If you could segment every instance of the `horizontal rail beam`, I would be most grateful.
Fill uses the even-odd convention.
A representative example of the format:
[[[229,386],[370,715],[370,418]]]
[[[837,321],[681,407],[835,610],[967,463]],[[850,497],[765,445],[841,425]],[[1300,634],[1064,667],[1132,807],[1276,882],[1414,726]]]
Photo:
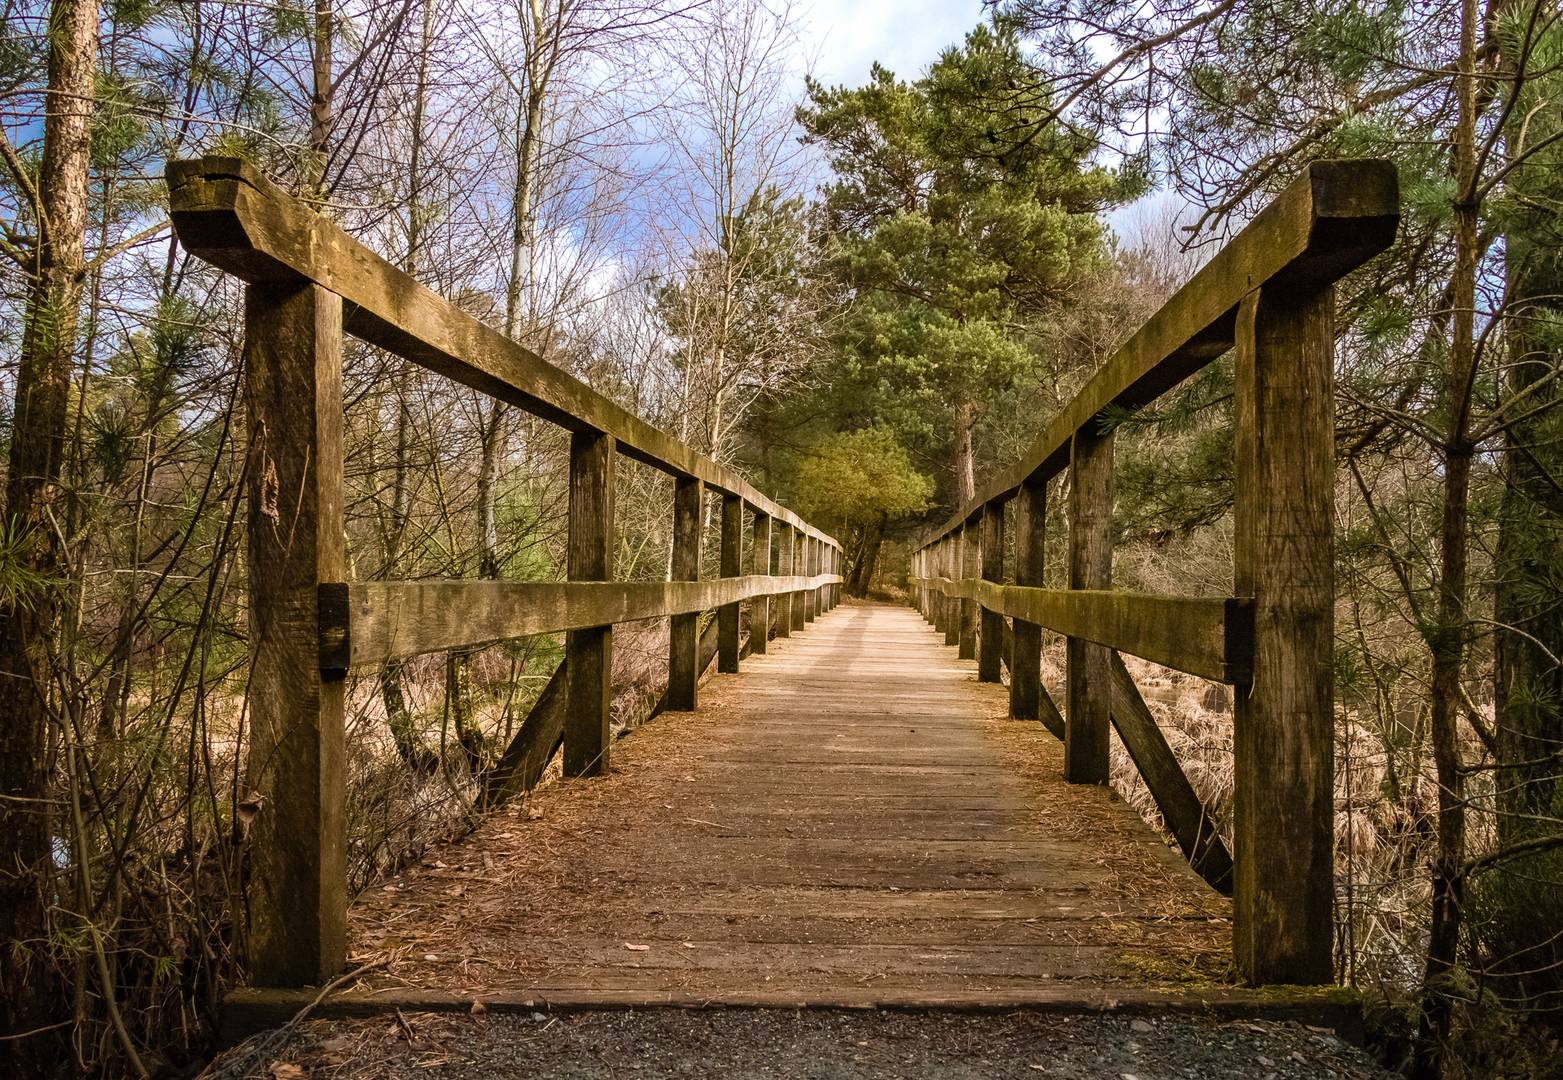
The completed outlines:
[[[1082,639],[1208,679],[1233,684],[1249,681],[1253,662],[1253,603],[1247,598],[1174,597],[1112,590],[1056,590],[998,584],[980,579],[914,578],[914,582],[948,596],[974,600],[989,610],[1031,622],[1055,632]]]
[[[990,501],[1010,499],[1026,480],[1047,480],[1066,466],[1071,438],[1110,407],[1133,409],[1144,406],[1234,346],[1237,304],[1261,286],[1306,294],[1328,285],[1390,245],[1399,223],[1398,177],[1393,162],[1375,159],[1316,161],[1146,321],[1049,424],[1019,463],[997,476],[940,528],[925,535],[923,545],[954,530]]]
[[[568,631],[702,611],[756,597],[789,594],[840,582],[838,574],[811,576],[750,575],[702,581],[599,582],[512,582],[477,580],[402,581],[322,584],[320,588],[320,667],[325,670],[342,670],[425,653],[474,646],[537,634]]]
[[[167,163],[171,216],[180,243],[197,256],[251,283],[309,279],[344,298],[344,328],[364,340],[496,398],[504,400],[572,431],[595,431],[614,436],[621,452],[670,474],[690,476],[834,546],[836,541],[761,493],[739,475],[666,434],[429,289],[276,186],[244,160],[225,156]]]

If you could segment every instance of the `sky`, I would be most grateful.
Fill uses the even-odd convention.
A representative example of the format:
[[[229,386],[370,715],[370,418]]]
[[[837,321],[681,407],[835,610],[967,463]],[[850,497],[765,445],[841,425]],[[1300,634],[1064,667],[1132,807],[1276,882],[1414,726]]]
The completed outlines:
[[[979,0],[813,0],[806,17],[804,39],[817,53],[815,76],[828,84],[858,85],[866,81],[871,64],[877,59],[903,78],[915,78],[947,46],[959,43],[966,32],[984,18]]]

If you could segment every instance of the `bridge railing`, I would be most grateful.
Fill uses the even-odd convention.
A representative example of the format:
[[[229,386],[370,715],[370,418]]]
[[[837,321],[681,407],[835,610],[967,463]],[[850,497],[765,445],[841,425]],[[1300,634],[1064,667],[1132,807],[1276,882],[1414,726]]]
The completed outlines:
[[[270,987],[318,983],[341,972],[346,960],[345,691],[347,669],[546,632],[566,632],[562,724],[534,739],[538,769],[562,738],[565,775],[601,774],[608,766],[613,624],[662,617],[670,618],[668,709],[693,710],[701,671],[697,616],[715,608],[719,670],[738,671],[741,602],[750,602],[750,649],[763,653],[771,631],[783,636],[838,601],[840,549],[835,540],[760,493],[739,475],[662,432],[420,284],[237,158],[169,162],[167,174],[174,229],[188,251],[247,282],[244,351],[249,440],[247,468],[250,638],[248,789],[260,798],[251,831],[248,960],[252,981]],[[474,580],[349,582],[344,524],[342,340],[343,331],[571,431],[566,583]],[[672,581],[613,582],[615,453],[642,462],[674,477]],[[720,579],[700,580],[704,490],[721,494]],[[754,516],[749,574],[743,572],[744,513]]]
[[[996,682],[1009,661],[1011,715],[1046,722],[1064,741],[1067,780],[1103,784],[1108,778],[1109,724],[1115,727],[1185,854],[1212,885],[1234,894],[1234,951],[1242,976],[1255,983],[1320,983],[1332,980],[1333,826],[1333,436],[1334,282],[1391,243],[1398,226],[1398,185],[1392,164],[1376,160],[1319,161],[1260,213],[1129,339],[1036,439],[1028,453],[921,543],[914,553],[915,597],[922,611],[966,657],[976,657],[980,680]],[[1231,349],[1235,349],[1234,595],[1214,598],[1147,595],[1112,590],[1113,428],[1108,415],[1141,408]],[[1235,687],[1234,853],[1229,854],[1130,677],[1120,651]],[[1068,590],[1042,588],[1047,483],[1068,469]],[[1040,682],[1040,633],[1045,628],[1066,636],[1066,702],[1061,716]],[[1015,580],[1004,584],[1005,505],[1015,502]]]

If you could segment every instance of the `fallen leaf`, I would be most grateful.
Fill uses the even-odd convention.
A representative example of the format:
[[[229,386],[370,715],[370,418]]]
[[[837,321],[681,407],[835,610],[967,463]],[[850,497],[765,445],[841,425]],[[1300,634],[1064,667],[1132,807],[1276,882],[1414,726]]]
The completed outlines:
[[[308,1074],[304,1069],[297,1065],[289,1063],[274,1062],[269,1069],[272,1080],[307,1080]]]
[[[623,944],[625,948],[632,951],[649,951],[651,946],[644,944],[627,943]]]
[[[486,1014],[488,1010],[485,1004],[480,1000],[475,1000],[471,1003],[470,1012],[472,1016],[480,1016]]]

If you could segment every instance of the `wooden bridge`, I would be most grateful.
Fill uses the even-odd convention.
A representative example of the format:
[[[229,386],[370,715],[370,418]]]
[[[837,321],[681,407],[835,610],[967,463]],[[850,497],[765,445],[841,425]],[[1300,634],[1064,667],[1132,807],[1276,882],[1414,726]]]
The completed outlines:
[[[1316,162],[1125,343],[1015,464],[917,547],[912,595],[931,628],[905,608],[840,603],[840,545],[742,480],[438,297],[236,160],[211,158],[169,166],[174,226],[187,249],[248,282],[245,355],[252,454],[248,465],[251,656],[249,786],[262,797],[250,836],[247,1005],[253,1023],[346,969],[350,930],[361,947],[397,947],[406,960],[335,1001],[338,1011],[399,1005],[674,1003],[966,1005],[1275,1003],[1223,983],[1330,983],[1333,945],[1332,458],[1333,282],[1389,244],[1399,221],[1395,171],[1383,161]],[[343,517],[341,350],[344,330],[571,431],[567,582],[348,582]],[[533,798],[541,817],[495,819],[445,861],[448,874],[416,873],[350,908],[345,884],[344,689],[348,669],[426,653],[563,630],[567,656],[501,770],[500,785],[528,788],[560,746],[566,781]],[[1224,353],[1236,349],[1234,595],[1170,598],[1112,591],[1112,416],[1143,406]],[[1236,809],[1230,853],[1142,701],[1121,652],[1236,687]],[[619,452],[674,477],[670,582],[612,582],[614,459]],[[669,618],[668,707],[673,713],[624,741],[610,770],[609,712],[614,623]],[[1115,728],[1155,798],[1182,858],[1105,790],[1110,730]],[[1068,471],[1068,589],[1043,588],[1046,486]],[[1042,630],[1066,636],[1067,671],[1060,709],[1040,680]],[[720,573],[701,573],[703,509],[707,489],[720,496]],[[483,943],[454,957],[429,935],[437,910]],[[699,618],[713,610],[716,644],[702,651]]]

